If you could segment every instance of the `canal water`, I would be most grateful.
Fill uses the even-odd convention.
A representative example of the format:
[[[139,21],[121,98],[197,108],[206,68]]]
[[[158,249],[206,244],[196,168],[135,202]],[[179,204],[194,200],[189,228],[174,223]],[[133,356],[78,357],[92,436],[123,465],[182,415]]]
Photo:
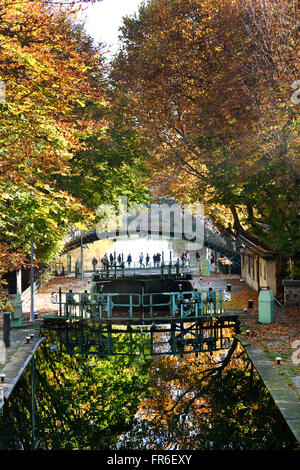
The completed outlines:
[[[174,354],[170,346],[170,335],[163,330],[157,333],[157,341],[149,346],[150,333],[142,329],[129,336],[127,329],[117,331],[110,342],[105,342],[99,333],[87,329],[75,332],[56,329],[44,329],[41,333],[45,338],[14,390],[0,417],[0,450],[119,450],[285,450],[299,449],[288,427],[238,341],[231,330],[226,332],[227,342],[218,351],[195,352],[187,337],[185,354]]]

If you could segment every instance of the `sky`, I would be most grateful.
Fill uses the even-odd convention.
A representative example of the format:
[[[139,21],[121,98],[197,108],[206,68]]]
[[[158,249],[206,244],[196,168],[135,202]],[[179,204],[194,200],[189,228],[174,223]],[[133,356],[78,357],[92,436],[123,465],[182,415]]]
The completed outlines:
[[[84,13],[86,31],[94,38],[96,42],[100,41],[106,43],[109,47],[110,52],[109,55],[110,57],[115,54],[118,48],[118,30],[122,23],[122,17],[127,15],[131,17],[137,10],[142,0],[102,0],[102,2],[93,5],[89,5]]]

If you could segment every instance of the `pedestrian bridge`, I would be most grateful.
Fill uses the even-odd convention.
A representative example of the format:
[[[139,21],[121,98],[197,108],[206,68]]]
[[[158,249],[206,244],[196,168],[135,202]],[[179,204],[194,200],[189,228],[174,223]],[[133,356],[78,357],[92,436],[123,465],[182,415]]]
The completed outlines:
[[[221,258],[226,258],[236,265],[240,267],[240,242],[233,238],[219,234],[207,226],[203,226],[202,237],[203,246],[213,250],[218,253]],[[78,231],[71,233],[63,251],[66,253],[78,247],[92,243],[98,240],[111,239],[116,240],[122,237],[130,236],[130,233],[122,228],[118,228],[111,231],[105,231],[101,232],[95,228],[82,232]],[[174,228],[171,223],[168,239],[172,240],[179,239],[193,243],[193,233],[179,232],[174,231]],[[151,229],[150,223],[148,230],[137,227],[136,232],[141,238],[147,236],[160,237],[165,238],[164,232],[161,227],[157,230]],[[195,250],[202,247],[195,240]],[[129,222],[126,227],[130,226]]]

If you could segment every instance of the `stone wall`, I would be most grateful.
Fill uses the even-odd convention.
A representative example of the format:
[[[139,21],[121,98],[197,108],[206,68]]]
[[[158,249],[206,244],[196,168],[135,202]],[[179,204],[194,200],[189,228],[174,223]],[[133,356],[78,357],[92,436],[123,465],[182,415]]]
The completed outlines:
[[[300,280],[283,280],[282,285],[283,283],[284,289],[284,304],[286,307],[293,306],[299,306],[300,308]]]

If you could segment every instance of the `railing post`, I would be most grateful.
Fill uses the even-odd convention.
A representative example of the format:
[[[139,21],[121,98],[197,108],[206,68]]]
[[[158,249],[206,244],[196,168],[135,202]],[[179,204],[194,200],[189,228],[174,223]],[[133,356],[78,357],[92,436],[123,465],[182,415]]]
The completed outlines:
[[[62,291],[60,286],[59,289],[59,316],[62,316]]]
[[[10,347],[10,312],[3,312],[3,338],[4,344],[6,348]]]
[[[130,300],[130,309],[129,307],[130,314],[130,318],[132,318],[132,296],[131,293],[129,298]]]

